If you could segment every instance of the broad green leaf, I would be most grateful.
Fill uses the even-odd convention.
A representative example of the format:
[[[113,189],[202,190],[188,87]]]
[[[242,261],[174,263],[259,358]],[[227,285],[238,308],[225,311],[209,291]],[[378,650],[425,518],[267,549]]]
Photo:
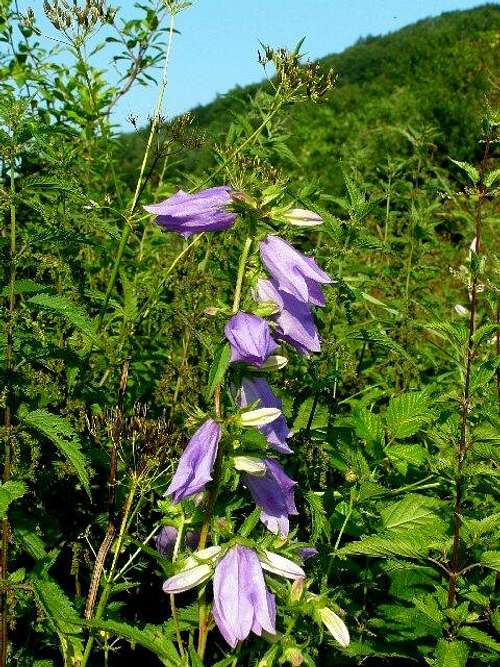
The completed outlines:
[[[479,561],[483,566],[500,572],[500,551],[485,551],[481,556]]]
[[[0,486],[0,518],[4,518],[6,516],[9,504],[22,497],[27,491],[26,485],[20,481],[8,480]]]
[[[484,182],[487,187],[489,187],[493,186],[496,182],[496,181],[500,179],[500,169],[495,169],[487,174],[484,178]]]
[[[61,316],[72,326],[82,333],[87,339],[95,344],[99,343],[95,330],[93,322],[88,315],[84,308],[61,296],[45,294],[40,294],[31,298],[26,302],[39,307],[51,311]]]
[[[81,450],[81,444],[78,436],[69,422],[63,417],[49,413],[45,410],[36,410],[31,412],[19,415],[22,422],[42,434],[54,443],[58,447],[60,451],[73,466],[83,487],[90,497],[90,483],[88,469],[88,461]]]
[[[52,580],[46,580],[35,578],[32,583],[37,599],[49,622],[57,633],[59,638],[65,666],[69,667],[75,664],[83,657],[83,643],[79,637],[80,631],[77,624],[78,616],[71,603],[61,588]]]
[[[459,629],[458,635],[461,637],[482,645],[499,653],[500,653],[500,643],[485,632],[473,626],[464,626]]]
[[[169,667],[179,667],[182,663],[179,655],[172,641],[166,637],[161,626],[147,626],[142,629],[136,627],[125,623],[111,620],[95,620],[90,620],[80,621],[81,625],[97,630],[101,630],[122,638],[134,644],[138,644],[155,654],[163,663]]]
[[[442,522],[436,514],[436,510],[439,506],[439,502],[434,499],[429,498],[415,494],[410,494],[398,501],[385,506],[381,511],[381,515],[383,527],[387,530],[408,531],[412,531],[418,528],[426,528],[435,527]]]
[[[310,420],[313,407],[314,407],[314,413],[312,417],[310,428],[313,429],[326,428],[328,421],[328,408],[317,401],[315,404],[314,397],[308,397],[300,406],[297,415],[293,423],[292,428],[293,432],[296,433],[306,428]]]
[[[479,183],[480,175],[478,169],[472,165],[466,162],[458,161],[450,158],[452,162],[462,169],[469,177],[473,184]]]
[[[357,436],[368,443],[380,443],[383,433],[383,424],[380,415],[371,412],[363,407],[353,413],[351,421]]]
[[[436,649],[436,659],[434,663],[435,667],[466,667],[468,655],[468,647],[463,641],[448,641],[444,639],[439,639]]]
[[[391,398],[388,406],[386,415],[387,427],[391,435],[394,439],[407,438],[418,432],[424,424],[429,422],[433,417],[433,415],[429,408],[429,396],[424,392],[408,392]]]
[[[339,555],[362,555],[384,557],[393,557],[398,556],[410,558],[419,558],[428,554],[432,547],[431,539],[427,533],[423,535],[409,531],[407,533],[401,534],[390,532],[379,535],[373,535],[364,537],[360,540],[355,542],[351,542],[338,551]]]

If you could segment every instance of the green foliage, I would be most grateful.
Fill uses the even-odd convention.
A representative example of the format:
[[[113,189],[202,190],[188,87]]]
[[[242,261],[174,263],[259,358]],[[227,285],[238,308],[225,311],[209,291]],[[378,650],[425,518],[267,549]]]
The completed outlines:
[[[500,8],[495,4],[424,21],[382,38],[368,37],[341,54],[298,68],[299,53],[265,49],[260,58],[279,72],[281,86],[270,70],[264,84],[238,89],[180,119],[139,120],[146,129],[121,136],[110,120],[116,105],[136,86],[154,86],[154,75],[165,55],[168,7],[176,14],[189,4],[148,0],[136,6],[134,19],[111,15],[97,2],[90,13],[70,2],[48,3],[49,41],[36,15],[20,16],[15,2],[0,1],[0,256],[0,333],[3,482],[0,488],[0,513],[8,568],[1,576],[9,638],[9,665],[45,667],[87,665],[273,666],[283,664],[399,666],[406,660],[442,667],[488,667],[498,661],[500,620],[494,598],[500,564],[498,548],[499,362],[498,132]],[[215,413],[214,396],[227,416],[237,410],[233,389],[241,381],[242,367],[230,364],[230,348],[221,338],[233,298],[243,240],[256,231],[276,231],[332,275],[325,308],[314,310],[323,348],[320,355],[301,356],[284,343],[290,361],[282,371],[265,371],[280,397],[292,435],[286,469],[298,483],[289,539],[269,534],[235,471],[225,464],[210,533],[212,544],[225,544],[237,537],[297,557],[292,545],[315,546],[320,554],[305,561],[306,587],[268,577],[278,608],[278,639],[255,637],[229,652],[208,618],[209,644],[204,661],[197,655],[199,604],[186,592],[173,615],[160,581],[180,568],[193,548],[180,543],[177,561],[156,552],[153,541],[162,524],[182,529],[189,545],[203,527],[205,505],[195,498],[174,506],[163,496],[192,425]],[[141,209],[181,189],[192,191],[225,183],[249,199],[232,203],[239,221],[225,232],[184,239],[161,231]],[[350,628],[351,644],[343,649],[311,620],[321,604],[331,605]],[[227,453],[263,455],[266,439],[256,430],[241,435],[231,421],[221,445]],[[324,225],[306,231],[282,222],[289,206],[308,208],[322,216]],[[257,312],[250,292],[263,273],[251,255],[243,277],[240,309]],[[104,54],[120,72],[118,82],[96,64],[96,53]],[[199,598],[200,608],[211,602],[211,586]],[[480,250],[470,247],[480,229]],[[138,182],[150,132],[152,141]],[[330,66],[339,74],[334,90]]]

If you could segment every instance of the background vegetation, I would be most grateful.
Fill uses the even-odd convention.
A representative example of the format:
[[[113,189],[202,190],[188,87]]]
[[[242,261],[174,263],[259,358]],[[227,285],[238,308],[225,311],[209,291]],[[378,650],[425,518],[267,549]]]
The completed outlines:
[[[437,667],[496,664],[500,618],[495,602],[498,569],[498,454],[500,442],[498,166],[500,6],[492,5],[427,20],[383,38],[370,38],[319,63],[319,73],[333,66],[339,78],[321,99],[290,100],[276,90],[273,69],[265,85],[236,90],[178,120],[152,117],[150,130],[121,136],[109,119],[113,106],[137,84],[151,85],[165,54],[169,13],[163,2],[145,1],[136,20],[126,22],[95,0],[77,11],[72,3],[46,3],[54,47],[39,35],[36,16],[21,17],[14,1],[0,0],[0,234],[3,482],[0,488],[3,665],[79,665],[90,650],[90,665],[175,664],[174,629],[161,583],[173,566],[151,547],[160,524],[172,521],[171,508],[162,498],[196,407],[208,408],[204,389],[221,332],[219,320],[206,313],[229,299],[241,243],[238,226],[222,235],[202,235],[192,244],[158,230],[140,207],[176,192],[225,183],[260,197],[267,187],[321,214],[325,222],[318,233],[292,236],[295,245],[314,254],[334,279],[318,321],[324,343],[322,355],[295,359],[285,369],[280,394],[294,437],[290,475],[299,481],[297,539],[314,545],[320,553],[306,564],[312,590],[334,597],[351,632],[352,644],[342,650],[314,626],[295,622],[293,605],[282,609],[284,640],[275,645],[255,638],[226,658],[222,642],[214,642],[205,665],[278,665],[428,664]],[[123,79],[114,87],[93,63],[100,39],[123,68]],[[219,508],[219,534],[231,534],[242,506],[228,502]],[[194,632],[197,611],[190,597],[180,615],[182,632]],[[143,161],[148,136],[153,138],[147,161]],[[176,13],[184,3],[167,3]]]

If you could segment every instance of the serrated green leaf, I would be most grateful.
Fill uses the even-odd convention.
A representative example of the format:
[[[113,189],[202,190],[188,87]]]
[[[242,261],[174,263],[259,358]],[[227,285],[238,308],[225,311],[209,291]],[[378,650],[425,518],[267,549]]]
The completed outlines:
[[[42,434],[54,443],[60,451],[73,466],[81,483],[89,496],[91,496],[89,474],[87,469],[88,465],[88,461],[81,450],[81,444],[78,436],[69,422],[63,417],[49,413],[45,410],[36,410],[31,412],[19,415],[22,422]]]
[[[426,555],[432,547],[431,539],[429,535],[420,535],[409,531],[405,534],[395,534],[390,532],[379,535],[375,535],[367,536],[356,542],[351,542],[338,551],[339,555],[362,555],[384,557],[392,557],[397,556],[411,558],[419,558]]]
[[[500,179],[500,168],[492,171],[487,174],[484,178],[484,182],[486,186],[486,187],[490,187],[494,185],[496,181]]]
[[[14,281],[14,294],[33,294],[50,291],[51,289],[49,286],[38,283],[30,279],[22,279]],[[2,296],[7,296],[10,290],[9,286],[3,288],[2,293],[1,291]]]
[[[27,491],[26,485],[20,481],[9,480],[3,483],[0,487],[0,518],[4,518],[6,516],[9,504],[22,497]]]
[[[462,169],[469,177],[473,184],[477,184],[480,178],[479,170],[467,162],[457,161],[450,158],[452,162]]]
[[[304,496],[310,510],[312,529],[311,536],[311,540],[314,544],[322,535],[329,537],[330,533],[330,527],[323,504],[322,497],[313,491],[305,491]]]
[[[380,443],[383,433],[383,424],[380,415],[371,412],[363,407],[353,413],[351,421],[357,436],[368,443]]]
[[[485,551],[481,556],[479,561],[483,566],[500,572],[500,551]]]
[[[127,640],[133,644],[138,644],[150,651],[170,667],[178,667],[182,662],[178,653],[172,641],[164,636],[163,627],[149,625],[141,629],[122,622],[118,622],[111,620],[81,620],[80,624],[86,627],[107,632]]]
[[[207,397],[210,398],[214,393],[216,388],[222,385],[226,373],[230,363],[231,351],[230,346],[227,342],[221,344],[216,350],[209,374],[207,392]]]
[[[458,632],[459,636],[484,646],[496,652],[500,653],[500,644],[486,633],[478,628],[471,626],[462,626]]]
[[[28,303],[53,312],[61,316],[70,324],[79,331],[90,341],[97,345],[99,341],[95,331],[94,325],[84,308],[61,296],[45,294],[40,294],[28,300]]]
[[[387,410],[386,417],[387,427],[393,439],[407,438],[416,433],[421,429],[424,424],[429,422],[433,418],[433,414],[429,408],[429,396],[424,392],[408,392],[391,398]]]
[[[413,531],[417,528],[434,528],[441,522],[435,512],[440,503],[436,500],[415,494],[409,494],[400,500],[385,506],[381,511],[381,517],[384,530]]]
[[[293,432],[296,433],[306,428],[310,419],[313,407],[314,407],[314,412],[310,427],[312,429],[326,428],[328,421],[328,408],[316,401],[316,403],[313,397],[309,397],[300,405],[297,415],[293,423],[292,428]]]
[[[78,620],[78,616],[71,603],[61,588],[52,580],[44,580],[36,578],[33,581],[33,587],[39,603],[51,625],[58,634],[65,665],[70,666],[78,663],[83,656],[83,642],[78,636],[81,630],[75,624]]]
[[[468,647],[463,641],[448,641],[444,639],[439,639],[436,649],[436,656],[435,667],[466,667],[468,655]]]

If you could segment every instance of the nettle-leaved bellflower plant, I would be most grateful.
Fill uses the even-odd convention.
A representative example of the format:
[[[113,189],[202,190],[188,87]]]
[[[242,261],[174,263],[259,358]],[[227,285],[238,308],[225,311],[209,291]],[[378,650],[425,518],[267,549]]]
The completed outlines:
[[[232,303],[213,311],[231,313],[221,332],[225,340],[214,355],[210,374],[210,393],[215,403],[189,441],[166,492],[173,506],[156,541],[157,550],[166,558],[171,558],[178,571],[165,582],[162,590],[170,596],[173,622],[178,622],[174,596],[200,586],[199,598],[198,655],[203,658],[212,620],[232,650],[251,633],[279,641],[279,606],[294,603],[294,611],[327,628],[343,647],[348,644],[348,632],[341,618],[328,607],[326,599],[308,592],[302,563],[317,551],[296,541],[290,522],[298,512],[294,497],[298,482],[292,480],[276,457],[292,455],[291,436],[280,402],[264,374],[281,369],[287,364],[286,348],[307,356],[321,351],[321,341],[311,307],[326,305],[322,288],[333,280],[315,261],[278,236],[263,233],[268,219],[305,228],[322,223],[321,216],[311,211],[290,207],[267,211],[262,222],[262,231],[256,217],[266,208],[254,196],[238,193],[238,218],[229,208],[233,190],[227,185],[188,195],[182,191],[160,204],[147,207],[162,229],[187,236],[193,233],[224,230],[233,225],[249,231],[240,254]],[[249,503],[250,495],[257,507],[238,530],[232,513]],[[285,597],[283,585],[274,586],[267,576],[276,575],[295,582]],[[177,639],[182,654],[182,629],[177,627]],[[191,538],[188,542],[183,532],[188,525]],[[207,582],[213,578],[211,601]],[[282,648],[285,661],[290,646]],[[248,429],[259,432],[249,438]],[[194,534],[198,542],[192,553]]]

